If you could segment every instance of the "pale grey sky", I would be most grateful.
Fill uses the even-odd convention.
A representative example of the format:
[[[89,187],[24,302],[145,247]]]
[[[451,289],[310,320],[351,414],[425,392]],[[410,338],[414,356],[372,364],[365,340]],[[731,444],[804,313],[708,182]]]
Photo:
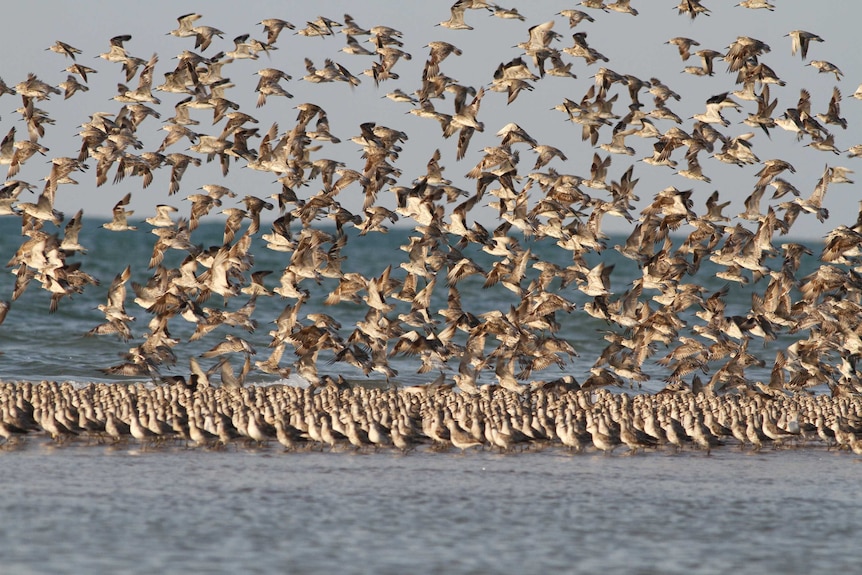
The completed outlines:
[[[664,43],[673,36],[687,36],[700,42],[700,47],[722,51],[739,36],[750,36],[768,43],[772,50],[762,58],[787,84],[771,90],[779,100],[775,115],[795,105],[802,87],[810,91],[813,112],[825,112],[834,86],[839,86],[844,96],[841,109],[849,128],[829,126],[841,151],[861,142],[862,101],[851,97],[862,80],[862,62],[858,57],[857,39],[862,3],[852,0],[813,2],[774,0],[775,11],[744,9],[731,0],[702,0],[711,13],[693,20],[677,13],[675,0],[631,0],[639,16],[586,9],[571,1],[511,2],[527,19],[523,22],[492,17],[486,10],[468,11],[465,19],[475,30],[451,30],[434,25],[448,18],[450,2],[321,1],[317,2],[98,2],[73,3],[59,0],[9,3],[0,22],[0,75],[11,87],[32,72],[55,86],[65,79],[71,60],[45,49],[59,39],[84,51],[77,61],[99,71],[89,77],[90,92],[36,103],[56,121],[46,129],[43,144],[50,148],[47,158],[33,157],[16,177],[36,183],[48,173],[50,157],[78,155],[77,127],[96,111],[117,112],[123,104],[111,100],[123,78],[121,66],[98,58],[114,35],[132,34],[126,51],[143,59],[159,54],[154,84],[160,84],[175,65],[174,57],[185,49],[194,50],[194,39],[165,35],[176,26],[176,17],[189,11],[203,14],[197,24],[214,26],[225,33],[204,54],[233,49],[232,38],[244,33],[264,39],[259,20],[277,16],[301,28],[321,14],[340,22],[347,11],[365,28],[383,24],[403,31],[404,49],[414,58],[397,63],[394,70],[401,78],[376,85],[361,72],[371,66],[372,58],[341,53],[345,35],[307,38],[283,31],[270,57],[234,61],[223,70],[235,85],[226,95],[259,120],[262,134],[276,121],[281,131],[290,129],[297,115],[293,107],[303,102],[315,102],[327,111],[333,132],[343,143],[325,146],[315,157],[329,157],[361,170],[361,148],[350,141],[364,121],[372,121],[404,131],[410,136],[396,165],[403,172],[399,184],[406,185],[425,173],[425,165],[437,147],[441,150],[445,176],[467,191],[475,190],[475,182],[462,177],[481,159],[481,148],[499,143],[494,134],[508,122],[516,122],[542,144],[557,146],[569,159],[550,163],[558,172],[589,176],[594,150],[562,113],[550,109],[566,98],[581,100],[600,65],[644,79],[656,77],[683,96],[681,102],[668,102],[688,131],[709,96],[739,88],[723,62],[717,62],[713,78],[680,73],[685,65],[698,65],[698,57],[682,63],[675,47]],[[546,77],[508,106],[505,94],[487,93],[478,115],[486,131],[475,135],[465,159],[455,161],[456,136],[444,141],[438,122],[409,115],[410,105],[392,102],[382,96],[398,87],[409,94],[419,88],[429,40],[447,40],[464,51],[442,62],[440,71],[468,86],[488,86],[498,65],[522,54],[514,45],[527,39],[529,27],[551,20],[563,38],[554,44],[558,49],[573,45],[567,20],[555,14],[566,8],[582,8],[596,19],[579,25],[590,45],[610,59],[587,67],[583,61],[565,55],[578,79]],[[167,197],[169,169],[162,169],[145,191],[136,177],[117,185],[95,186],[94,160],[89,173],[79,175],[79,186],[62,186],[57,196],[57,208],[70,215],[83,206],[86,215],[106,215],[127,191],[133,192],[131,206],[141,218],[152,213],[157,203],[171,203],[187,214],[188,204],[181,199],[205,183],[221,183],[240,193],[264,197],[280,190],[273,175],[233,166],[224,180],[217,161],[186,172],[178,195]],[[743,200],[751,191],[759,165],[737,168],[701,154],[701,164],[712,183],[696,182],[673,174],[673,170],[636,162],[637,194],[646,201],[664,187],[694,188],[695,210],[701,213],[705,199],[717,188],[723,200],[734,200],[726,215],[741,213]],[[797,174],[784,174],[806,197],[812,191],[827,163],[856,169],[857,159],[807,148],[790,133],[776,127],[769,138],[758,130],[752,142],[759,159],[782,158],[796,166]],[[856,222],[862,172],[858,173],[859,184],[830,186],[825,203],[831,215],[824,225],[803,213],[792,230],[794,236],[821,236],[836,225]],[[303,81],[305,56],[319,66],[330,56],[363,80],[355,90],[342,83],[313,84]],[[271,97],[264,107],[255,109],[257,69],[277,67],[294,77],[283,85],[294,99]],[[147,119],[138,130],[146,150],[156,150],[164,135],[160,127],[182,95],[156,91],[163,120]],[[651,155],[653,141],[630,137],[627,141],[637,152],[634,156],[614,155],[609,177],[615,179],[636,160]],[[19,96],[0,97],[0,131],[18,125],[18,139],[26,137],[26,128],[15,110],[22,104]],[[790,53],[789,31],[801,28],[820,35],[826,42],[812,45],[806,61]],[[724,113],[732,125],[718,128],[729,137],[755,130],[740,123],[757,105],[740,100],[744,111]],[[806,65],[809,60],[828,60],[844,71],[841,82]],[[192,111],[198,132],[218,135],[222,126],[211,126],[211,111]],[[354,185],[338,197],[345,207],[359,211],[363,195]],[[530,173],[536,156],[522,145],[519,174]],[[610,216],[604,220],[607,230],[629,230],[629,225]],[[474,213],[485,224],[495,223],[495,211],[488,208]],[[629,96],[616,86],[621,95],[615,112],[624,116]],[[451,97],[434,105],[441,111],[451,113]],[[601,131],[600,143],[610,141],[610,125]],[[305,197],[317,191],[316,182],[300,193]],[[662,132],[674,124],[667,121],[655,121]],[[673,154],[684,169],[684,149]],[[651,96],[641,95],[647,111],[652,107]],[[394,198],[383,196],[378,200],[392,207]],[[181,151],[188,145],[181,142],[167,151]]]

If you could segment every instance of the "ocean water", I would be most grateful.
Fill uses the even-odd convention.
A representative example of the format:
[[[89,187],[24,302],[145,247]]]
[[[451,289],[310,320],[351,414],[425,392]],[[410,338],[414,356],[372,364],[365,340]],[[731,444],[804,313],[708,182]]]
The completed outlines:
[[[274,573],[439,573],[620,572],[649,574],[854,572],[858,563],[855,534],[862,517],[858,494],[860,459],[824,449],[748,452],[725,448],[708,456],[696,451],[631,456],[573,455],[561,449],[505,455],[489,452],[458,453],[283,453],[279,447],[230,451],[172,448],[144,451],[128,446],[31,444],[22,450],[0,452],[0,553],[3,573]]]
[[[34,281],[13,305],[0,329],[0,378],[7,380],[132,381],[136,379],[107,375],[99,370],[122,362],[121,354],[142,342],[152,315],[135,303],[131,282],[145,283],[155,271],[147,268],[155,238],[148,223],[140,222],[136,232],[110,232],[101,228],[101,220],[85,218],[80,240],[89,251],[68,257],[101,282],[99,286],[87,286],[84,292],[61,300],[57,313],[48,313],[50,295]],[[573,312],[556,312],[560,329],[555,335],[568,341],[579,355],[565,358],[565,365],[531,373],[531,379],[552,379],[568,373],[582,382],[608,342],[604,337],[607,332],[624,333],[622,329],[585,313],[584,304],[592,300],[573,285],[562,288],[557,280],[549,288],[576,304]],[[169,321],[170,334],[181,341],[174,348],[177,364],[161,366],[161,375],[188,374],[188,356],[198,356],[221,341],[226,334],[238,335],[250,342],[257,352],[255,360],[268,357],[274,320],[293,299],[259,296],[252,318],[259,323],[253,334],[237,327],[221,326],[197,341],[188,341],[196,326],[178,316]],[[403,279],[405,271],[399,266],[410,258],[402,248],[416,232],[403,228],[359,237],[354,228],[347,228],[349,237],[343,252],[342,272],[360,272],[365,278],[379,277],[389,265],[393,279]],[[126,311],[137,319],[131,325],[133,340],[124,342],[114,335],[87,337],[87,332],[105,320],[97,306],[106,302],[109,285],[127,264],[131,266],[131,280],[127,285]],[[340,323],[338,334],[345,341],[365,315],[367,306],[346,301],[331,307],[323,303],[338,282],[324,277],[319,284],[307,279],[301,285],[311,292],[300,311],[300,324],[308,314],[327,313]],[[520,297],[499,284],[484,289],[485,275],[477,274],[457,282],[463,309],[477,315],[496,310],[506,312],[520,304]],[[718,266],[706,260],[696,275],[684,281],[704,287],[703,298],[728,285],[725,315],[745,315],[751,307],[752,293],[763,294],[768,278],[745,286],[715,277]],[[625,236],[611,236],[604,251],[587,253],[585,259],[590,267],[600,262],[615,266],[611,276],[612,299],[621,296],[642,273],[636,264],[612,248],[625,242]],[[265,222],[252,240],[253,271],[271,270],[263,282],[271,289],[278,286],[281,272],[288,265],[290,253],[268,250],[260,236],[271,231]],[[777,351],[807,336],[807,331],[791,334],[782,332],[777,340],[760,345],[755,339],[748,351],[765,359],[765,367],[751,366],[746,373],[753,380],[767,381]],[[420,362],[416,357],[399,354],[390,357],[390,364],[399,374],[388,383],[406,385],[426,383],[436,378],[440,372],[418,373]],[[380,374],[367,375],[345,362],[331,363],[332,353],[320,355],[319,374],[340,375],[357,385],[387,385]],[[552,262],[564,267],[572,263],[568,252],[547,239],[540,241],[521,237],[518,242],[539,260]],[[20,218],[0,218],[0,253],[13,254],[24,238],[20,236]],[[192,242],[203,247],[222,245],[223,223],[217,220],[204,223],[191,234]],[[643,369],[651,378],[641,389],[654,392],[664,387],[667,370],[654,362],[668,352],[660,344]],[[431,315],[446,306],[445,267],[440,273],[431,300]],[[248,296],[236,296],[226,302],[216,294],[202,305],[233,311],[247,302]],[[463,252],[488,272],[499,259],[469,245]],[[802,277],[816,268],[821,244],[805,242],[816,255],[804,258],[796,277]],[[13,273],[0,275],[0,299],[10,299],[15,278]],[[705,322],[693,316],[696,305],[681,317],[689,324],[679,334],[697,338],[690,327]],[[177,267],[187,253],[169,249],[162,265]],[[279,377],[252,370],[248,383],[273,383]],[[395,308],[388,317],[411,311],[408,304],[389,297]],[[457,372],[459,357],[453,357],[441,370],[448,377]],[[289,346],[280,364],[289,368],[296,358]],[[480,383],[494,382],[493,364],[480,376]],[[781,257],[767,258],[765,264],[774,269],[781,268]],[[198,360],[204,368],[212,366],[218,358]],[[658,291],[645,290],[641,300],[648,301]],[[296,384],[305,382],[293,374],[286,382]],[[490,352],[497,343],[489,337],[485,351]],[[524,286],[539,272],[530,268]],[[439,331],[445,327],[442,317],[436,317]],[[463,335],[455,339],[463,344]]]

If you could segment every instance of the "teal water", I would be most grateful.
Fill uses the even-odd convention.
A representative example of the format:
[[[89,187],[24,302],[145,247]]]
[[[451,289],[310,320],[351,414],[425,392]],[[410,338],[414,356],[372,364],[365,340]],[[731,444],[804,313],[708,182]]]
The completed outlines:
[[[49,296],[34,280],[12,307],[0,331],[0,378],[11,380],[113,381],[129,379],[107,376],[98,370],[121,362],[121,354],[144,340],[152,314],[135,304],[131,281],[146,283],[154,271],[147,268],[155,238],[144,221],[135,232],[110,232],[101,228],[101,220],[85,219],[80,239],[89,252],[70,256],[68,262],[80,261],[82,269],[100,280],[100,286],[88,286],[83,293],[61,300],[57,313],[48,314]],[[555,335],[568,341],[579,355],[567,358],[563,368],[555,366],[531,374],[531,379],[551,379],[567,373],[583,380],[607,344],[605,332],[625,333],[624,329],[588,315],[583,305],[593,299],[578,291],[576,283],[562,288],[556,279],[548,288],[574,303],[575,310],[555,314],[561,328]],[[177,316],[169,321],[170,334],[181,341],[174,347],[178,363],[161,369],[163,375],[188,373],[188,357],[208,350],[230,333],[247,339],[258,350],[255,359],[265,359],[270,352],[272,323],[292,300],[275,295],[259,297],[252,317],[259,325],[252,334],[238,327],[221,326],[195,342],[188,341],[196,326]],[[343,251],[342,272],[357,272],[368,278],[380,276],[389,265],[396,280],[406,275],[400,265],[410,259],[401,247],[407,245],[414,231],[396,228],[385,234],[357,235],[355,229],[347,227],[349,238]],[[96,306],[105,303],[110,282],[127,264],[131,266],[131,280],[127,286],[126,311],[137,319],[130,325],[134,338],[127,343],[114,336],[85,337],[86,333],[105,319]],[[324,304],[327,295],[337,286],[336,280],[324,278],[318,283],[306,279],[302,284],[311,294],[300,310],[300,323],[308,323],[308,314],[327,313],[342,325],[337,332],[346,341],[358,322],[364,319],[367,306],[346,301],[332,307]],[[469,276],[458,283],[463,309],[476,315],[495,310],[505,312],[520,304],[520,297],[500,284],[484,289],[484,275]],[[588,266],[602,262],[615,267],[611,275],[611,299],[622,296],[642,273],[636,264],[611,247],[625,242],[625,236],[609,237],[607,250],[585,254]],[[272,270],[263,282],[270,289],[278,286],[281,272],[289,262],[290,253],[268,250],[260,236],[271,231],[266,223],[253,238],[251,252],[255,260],[251,271]],[[765,368],[750,367],[748,373],[753,380],[767,380],[776,352],[807,336],[805,331],[794,334],[782,333],[778,339],[762,346],[755,339],[748,351],[764,358]],[[768,278],[748,285],[729,284],[725,315],[745,315],[751,306],[752,293],[764,293]],[[410,385],[434,380],[440,372],[417,373],[420,363],[416,357],[397,354],[390,358],[391,365],[398,373],[392,383]],[[346,362],[330,363],[332,355],[320,354],[319,373],[342,376],[355,383],[374,385],[385,383],[379,374],[366,375]],[[550,261],[564,267],[571,264],[570,253],[547,239],[540,241],[521,237],[518,241],[540,261]],[[21,242],[19,218],[0,218],[0,253],[12,254]],[[704,298],[729,283],[714,276],[719,267],[706,260],[696,275],[684,281],[704,287]],[[211,220],[192,232],[192,242],[205,248],[222,244],[223,223]],[[661,343],[643,367],[651,378],[642,388],[655,391],[663,387],[667,370],[654,362],[667,353]],[[431,302],[432,312],[445,308],[448,294],[444,270],[440,271]],[[463,252],[487,272],[500,259],[469,245]],[[242,294],[225,302],[215,294],[204,305],[219,309],[235,310],[249,300]],[[690,328],[703,322],[692,314],[701,308],[694,306],[682,316],[688,325],[679,334],[697,338]],[[12,273],[0,276],[0,298],[10,299],[15,277]],[[169,249],[163,265],[177,267],[187,253]],[[387,316],[393,319],[410,311],[409,304],[390,298],[395,307]],[[247,381],[258,383],[272,382],[280,378],[254,370]],[[800,278],[816,268],[816,257],[807,257],[796,276]],[[447,378],[457,372],[459,357],[451,358],[442,371]],[[289,346],[280,366],[291,367],[296,358]],[[653,310],[660,306],[650,300],[657,290],[644,290],[641,300],[649,302]],[[480,377],[480,382],[494,382],[493,363]],[[782,266],[780,256],[764,260],[774,270]],[[540,272],[528,268],[524,286]],[[487,354],[497,345],[490,337],[485,350]],[[438,316],[437,333],[445,327],[444,318]],[[216,359],[199,361],[207,369]],[[815,255],[819,255],[820,246],[812,245]],[[404,331],[417,329],[402,323]],[[291,383],[303,383],[293,375]],[[463,334],[455,337],[463,344]]]

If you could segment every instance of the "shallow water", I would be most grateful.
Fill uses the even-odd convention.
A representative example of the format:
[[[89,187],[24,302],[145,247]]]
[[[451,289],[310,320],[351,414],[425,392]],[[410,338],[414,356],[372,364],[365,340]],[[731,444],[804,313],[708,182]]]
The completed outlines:
[[[24,447],[0,452],[0,549],[5,573],[222,573],[514,573],[543,572],[714,573],[747,572],[797,573],[852,572],[858,565],[855,534],[862,517],[858,493],[860,460],[852,455],[819,449],[749,452],[727,449],[714,452],[650,453],[631,456],[573,455],[559,448],[504,456],[490,452],[454,453],[285,453],[278,447],[221,452],[178,448],[144,451],[128,446],[80,445],[57,447],[48,442],[30,441]]]

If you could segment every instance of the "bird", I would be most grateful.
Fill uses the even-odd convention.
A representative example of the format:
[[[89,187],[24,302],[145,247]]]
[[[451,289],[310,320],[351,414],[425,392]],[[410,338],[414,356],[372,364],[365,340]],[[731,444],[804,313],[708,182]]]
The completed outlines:
[[[817,69],[819,73],[834,73],[836,81],[840,81],[843,73],[838,67],[831,63],[827,61],[823,60],[812,60],[807,64]]]
[[[701,46],[698,41],[685,37],[673,37],[665,43],[677,46],[681,58],[684,62],[689,59],[691,55],[690,50],[692,46]]]
[[[450,18],[437,24],[439,26],[455,30],[471,30],[474,28],[465,23],[464,15],[467,9],[472,7],[474,0],[458,0],[450,7]]]
[[[135,210],[126,210],[125,208],[130,202],[132,193],[128,193],[114,205],[113,212],[113,216],[112,221],[102,224],[102,228],[112,231],[132,231],[138,228],[129,224],[127,218],[133,214]]]
[[[791,54],[794,55],[800,50],[802,60],[806,60],[810,42],[823,42],[824,40],[818,35],[802,30],[797,29],[785,35],[791,37]]]

